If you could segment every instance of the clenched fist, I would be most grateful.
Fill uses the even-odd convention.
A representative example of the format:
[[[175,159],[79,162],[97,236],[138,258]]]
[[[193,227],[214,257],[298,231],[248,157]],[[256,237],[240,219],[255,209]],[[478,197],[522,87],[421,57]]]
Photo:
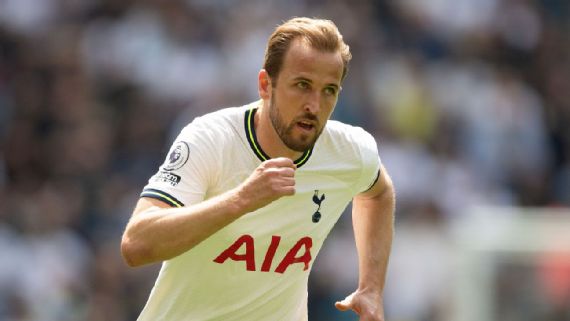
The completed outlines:
[[[265,161],[258,166],[254,171],[238,188],[239,197],[248,205],[246,207],[248,212],[254,211],[269,204],[274,201],[284,196],[295,194],[295,176],[296,166],[292,160],[288,158],[281,157]]]

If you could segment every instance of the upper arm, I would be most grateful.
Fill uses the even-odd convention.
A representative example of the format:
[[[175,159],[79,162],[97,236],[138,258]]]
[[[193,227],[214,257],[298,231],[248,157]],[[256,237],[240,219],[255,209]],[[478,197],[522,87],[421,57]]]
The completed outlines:
[[[172,206],[163,201],[159,200],[160,199],[145,197],[140,197],[133,211],[132,216],[134,216],[140,213],[144,212],[148,210],[161,209],[172,208]]]
[[[360,193],[355,197],[363,199],[368,199],[382,196],[387,194],[386,193],[394,194],[393,188],[393,184],[391,179],[386,169],[383,164],[380,164],[379,172],[378,177],[375,182],[370,188],[363,192]]]
[[[164,162],[150,179],[143,189],[139,203],[142,208],[146,209],[150,206],[147,200],[154,199],[159,202],[152,202],[153,206],[159,205],[173,207],[180,207],[201,202],[205,197],[209,187],[213,185],[217,173],[216,168],[219,160],[218,149],[222,144],[220,140],[224,137],[216,131],[219,126],[211,126],[197,119],[184,128],[175,140],[165,158]],[[140,212],[135,209],[135,213]]]

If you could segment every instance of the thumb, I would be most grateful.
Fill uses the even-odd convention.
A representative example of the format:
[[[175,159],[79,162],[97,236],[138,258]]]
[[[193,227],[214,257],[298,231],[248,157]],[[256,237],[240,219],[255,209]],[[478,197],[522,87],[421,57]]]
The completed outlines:
[[[352,295],[345,298],[345,299],[341,301],[337,301],[335,304],[335,306],[338,310],[342,311],[346,311],[352,309]]]

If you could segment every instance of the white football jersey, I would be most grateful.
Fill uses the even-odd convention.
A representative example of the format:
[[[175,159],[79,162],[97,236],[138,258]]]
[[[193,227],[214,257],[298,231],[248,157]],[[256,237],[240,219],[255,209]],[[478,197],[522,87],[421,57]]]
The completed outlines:
[[[378,177],[380,165],[376,143],[372,136],[360,128],[329,120],[313,149],[306,152],[295,162],[298,168],[295,175],[296,195],[281,198],[265,207],[245,215],[211,236],[187,252],[164,262],[148,300],[138,321],[298,321],[307,320],[307,283],[312,264],[326,237],[346,207],[355,195],[370,188]],[[239,185],[268,157],[257,142],[253,121],[259,102],[241,107],[224,109],[197,118],[182,130],[170,150],[165,162],[143,190],[141,197],[156,198],[176,207],[192,205],[225,192]]]

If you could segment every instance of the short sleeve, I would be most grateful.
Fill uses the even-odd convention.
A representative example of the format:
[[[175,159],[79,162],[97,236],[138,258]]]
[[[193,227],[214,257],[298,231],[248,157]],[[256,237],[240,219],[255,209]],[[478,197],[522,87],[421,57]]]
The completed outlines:
[[[359,148],[360,156],[362,163],[362,169],[360,177],[356,184],[353,191],[357,194],[368,190],[375,184],[379,177],[381,164],[376,141],[373,136],[361,128],[355,128],[354,137],[355,141]]]
[[[217,163],[214,146],[220,145],[214,141],[216,135],[212,134],[212,129],[197,118],[183,129],[173,143],[164,162],[150,179],[144,188],[140,196],[158,199],[174,207],[179,207],[203,201],[213,178],[214,169]]]

